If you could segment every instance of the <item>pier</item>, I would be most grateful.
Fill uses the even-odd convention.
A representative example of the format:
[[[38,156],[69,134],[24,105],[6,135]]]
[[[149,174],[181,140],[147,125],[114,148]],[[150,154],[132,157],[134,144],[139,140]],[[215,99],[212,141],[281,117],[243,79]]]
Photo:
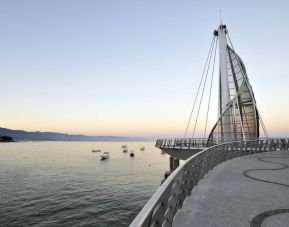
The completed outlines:
[[[287,158],[289,147],[289,139],[283,138],[281,139],[263,139],[248,141],[238,141],[225,143],[207,148],[190,157],[169,176],[147,203],[131,224],[130,227],[175,226],[210,226],[216,218],[219,225],[213,226],[233,226],[249,226],[250,222],[252,227],[261,226],[255,223],[262,223],[267,217],[272,216],[272,222],[275,222],[273,215],[282,214],[288,215],[288,183],[287,171],[280,174],[271,173],[265,174],[260,172],[256,174],[252,171],[264,171],[271,168],[271,170],[282,169],[287,169],[289,162]],[[276,220],[284,224],[288,223],[288,216],[283,218]],[[205,214],[200,213],[208,208],[207,215],[213,215],[204,217]],[[275,160],[269,160],[268,157],[279,157]],[[259,163],[260,160],[266,164]],[[235,214],[230,216],[230,212]],[[225,196],[228,192],[228,198]]]
[[[215,226],[219,227],[244,226],[256,227],[262,226],[288,226],[289,220],[289,174],[289,138],[270,138],[257,106],[252,87],[249,81],[244,63],[233,48],[226,25],[221,24],[213,34],[214,35],[186,129],[183,138],[167,139],[158,139],[155,146],[170,155],[170,170],[167,178],[129,226],[134,227],[164,227]],[[215,64],[217,45],[219,49],[219,77],[218,110],[217,121],[213,126],[207,138],[199,139],[194,137],[209,70],[212,72],[208,102],[204,130],[204,137],[206,137],[209,108]],[[190,123],[196,106],[197,110],[192,135],[187,137]],[[186,160],[183,164],[179,166],[179,160]],[[195,105],[198,99],[200,104]],[[211,59],[214,59],[211,67]]]

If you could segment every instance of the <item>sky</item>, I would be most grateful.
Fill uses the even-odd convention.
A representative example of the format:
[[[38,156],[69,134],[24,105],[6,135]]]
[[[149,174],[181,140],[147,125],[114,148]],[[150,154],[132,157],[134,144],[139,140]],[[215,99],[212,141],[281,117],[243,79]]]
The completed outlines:
[[[1,98],[0,127],[33,131],[54,131],[74,134],[161,137],[183,136],[186,127],[214,31],[220,23],[219,12],[222,8],[222,20],[227,26],[235,49],[245,64],[250,82],[254,91],[257,105],[270,136],[289,136],[289,60],[289,1],[282,0],[272,1],[244,1],[141,0],[0,0],[0,92]],[[217,72],[214,81],[208,125],[209,130],[217,119]],[[201,137],[204,130],[205,109],[200,115],[200,122],[197,127],[197,135]],[[192,133],[192,125],[188,133]]]

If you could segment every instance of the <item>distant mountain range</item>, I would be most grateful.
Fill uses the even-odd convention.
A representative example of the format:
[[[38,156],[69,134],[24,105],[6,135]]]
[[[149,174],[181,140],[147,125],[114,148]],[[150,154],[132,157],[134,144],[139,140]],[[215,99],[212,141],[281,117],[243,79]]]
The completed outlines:
[[[22,130],[13,130],[5,128],[0,128],[0,136],[7,136],[11,137],[16,141],[22,140],[45,141],[150,141],[150,139],[146,138],[129,137],[109,136],[96,136],[76,135],[66,134],[62,133],[52,132],[38,132],[40,131],[30,132]]]

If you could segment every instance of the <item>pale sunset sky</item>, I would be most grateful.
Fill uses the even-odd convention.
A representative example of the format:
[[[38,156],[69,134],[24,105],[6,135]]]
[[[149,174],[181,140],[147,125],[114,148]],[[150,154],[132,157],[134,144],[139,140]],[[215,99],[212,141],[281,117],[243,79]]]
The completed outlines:
[[[221,7],[223,22],[227,27],[235,49],[244,62],[255,96],[259,110],[270,136],[289,136],[289,0],[253,1],[246,0],[238,1],[146,0],[0,0],[0,92],[1,98],[0,127],[33,131],[54,131],[73,134],[154,137],[183,136],[214,31],[220,23],[219,12]],[[217,73],[215,77],[209,123],[209,131],[217,119]],[[202,135],[203,127],[203,119],[198,129],[198,135]]]

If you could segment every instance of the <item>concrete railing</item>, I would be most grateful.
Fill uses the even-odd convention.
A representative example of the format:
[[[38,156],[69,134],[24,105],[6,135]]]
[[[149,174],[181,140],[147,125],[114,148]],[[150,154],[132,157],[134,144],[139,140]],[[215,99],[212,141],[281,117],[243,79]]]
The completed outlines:
[[[217,165],[227,160],[251,154],[279,150],[289,150],[289,138],[284,139],[263,139],[251,141],[242,141],[225,143],[208,148],[194,155],[184,162],[185,163],[177,168],[165,181],[150,199],[130,225],[132,227],[155,227],[159,226],[164,227],[172,225],[173,219],[178,209],[182,207],[183,202],[186,197],[189,196],[192,190],[209,170],[210,170]]]

